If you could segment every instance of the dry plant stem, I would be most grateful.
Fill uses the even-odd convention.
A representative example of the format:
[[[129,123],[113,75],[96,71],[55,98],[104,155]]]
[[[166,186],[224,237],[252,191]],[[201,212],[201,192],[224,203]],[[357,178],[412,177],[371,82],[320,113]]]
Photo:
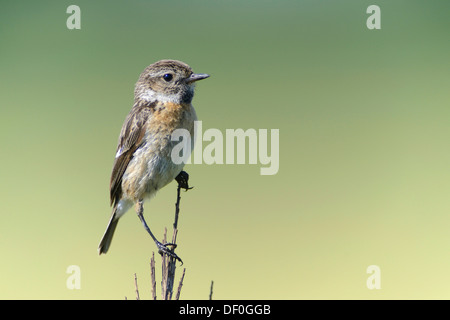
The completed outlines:
[[[182,186],[178,185],[177,190],[177,198],[175,206],[175,218],[173,226],[174,230],[177,230],[178,222],[179,212],[180,208],[179,208],[181,197],[180,193],[181,189],[181,187]],[[174,240],[176,240],[176,236],[174,232]]]
[[[169,259],[168,259],[167,255],[163,254],[162,257],[162,272],[161,289],[161,293],[162,297],[160,297],[164,300],[170,300],[169,280],[168,273],[168,263]],[[165,228],[163,239],[163,243],[164,245],[167,241],[167,228]]]
[[[166,260],[168,260],[167,267],[167,289],[170,295],[168,299],[172,300],[173,289],[175,280],[176,260],[175,258],[166,256]],[[175,228],[173,237],[176,241],[176,235],[177,231]]]
[[[209,300],[212,300],[213,290],[213,281],[211,281],[211,285],[210,290]]]
[[[152,295],[152,299],[155,300],[156,300],[156,287],[155,270],[155,263],[154,252],[153,252],[150,265],[151,265],[151,275]]]
[[[140,300],[138,286],[137,280],[137,276],[135,272],[134,276],[135,280],[135,286],[136,296],[136,300]]]
[[[183,272],[183,273],[180,280],[176,296],[176,300],[179,300],[180,298],[181,290],[183,283],[184,278],[186,269],[184,267]]]

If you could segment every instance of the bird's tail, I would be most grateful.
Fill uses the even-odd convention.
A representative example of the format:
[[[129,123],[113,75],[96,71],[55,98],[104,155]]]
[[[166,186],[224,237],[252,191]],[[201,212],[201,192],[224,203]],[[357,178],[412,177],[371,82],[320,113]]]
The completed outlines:
[[[116,228],[119,220],[116,216],[115,212],[113,212],[113,213],[103,236],[99,245],[98,250],[99,256],[103,253],[105,253],[106,254],[109,248]]]

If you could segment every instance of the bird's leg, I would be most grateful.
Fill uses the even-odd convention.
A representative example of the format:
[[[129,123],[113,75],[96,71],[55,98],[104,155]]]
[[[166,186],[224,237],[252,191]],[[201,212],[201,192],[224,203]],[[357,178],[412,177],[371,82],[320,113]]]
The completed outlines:
[[[189,187],[188,180],[189,182],[189,175],[187,172],[183,171],[181,171],[175,178],[175,179],[178,183],[178,187],[181,188],[185,189],[186,191],[191,189],[194,187]]]
[[[136,212],[143,225],[147,232],[148,232],[158,248],[158,252],[162,255],[162,254],[166,254],[171,257],[175,258],[183,264],[182,260],[172,251],[176,248],[176,244],[170,243],[168,243],[164,244],[158,241],[151,231],[146,222],[143,215],[143,200],[140,200],[136,205]],[[172,249],[170,249],[166,246],[172,246]]]

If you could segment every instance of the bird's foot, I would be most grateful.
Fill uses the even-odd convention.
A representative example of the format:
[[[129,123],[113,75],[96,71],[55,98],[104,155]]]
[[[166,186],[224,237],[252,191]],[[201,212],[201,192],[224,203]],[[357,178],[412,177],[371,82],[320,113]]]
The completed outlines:
[[[158,248],[158,253],[161,255],[165,254],[177,260],[183,265],[183,262],[179,256],[175,254],[173,250],[177,247],[177,245],[173,243],[168,243],[162,244],[161,242],[157,241],[155,241],[156,244]],[[172,247],[171,249],[167,247]]]
[[[183,171],[181,171],[177,176],[175,179],[178,183],[178,186],[181,188],[185,189],[186,191],[191,189],[194,187],[189,187],[188,180],[189,182],[189,175],[187,172]]]

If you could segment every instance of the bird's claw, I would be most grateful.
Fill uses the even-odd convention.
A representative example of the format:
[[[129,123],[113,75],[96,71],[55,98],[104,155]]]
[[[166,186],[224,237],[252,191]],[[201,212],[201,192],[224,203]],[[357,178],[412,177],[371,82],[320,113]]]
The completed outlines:
[[[189,182],[189,175],[187,172],[183,171],[181,171],[177,176],[175,179],[178,183],[178,186],[181,188],[185,189],[186,191],[191,189],[194,187],[189,187],[188,180]]]
[[[180,257],[173,252],[173,251],[177,246],[176,244],[172,243],[167,243],[163,244],[159,242],[156,242],[156,244],[158,248],[158,253],[161,255],[165,254],[177,260],[183,265],[183,262]],[[167,248],[171,245],[172,249]]]

